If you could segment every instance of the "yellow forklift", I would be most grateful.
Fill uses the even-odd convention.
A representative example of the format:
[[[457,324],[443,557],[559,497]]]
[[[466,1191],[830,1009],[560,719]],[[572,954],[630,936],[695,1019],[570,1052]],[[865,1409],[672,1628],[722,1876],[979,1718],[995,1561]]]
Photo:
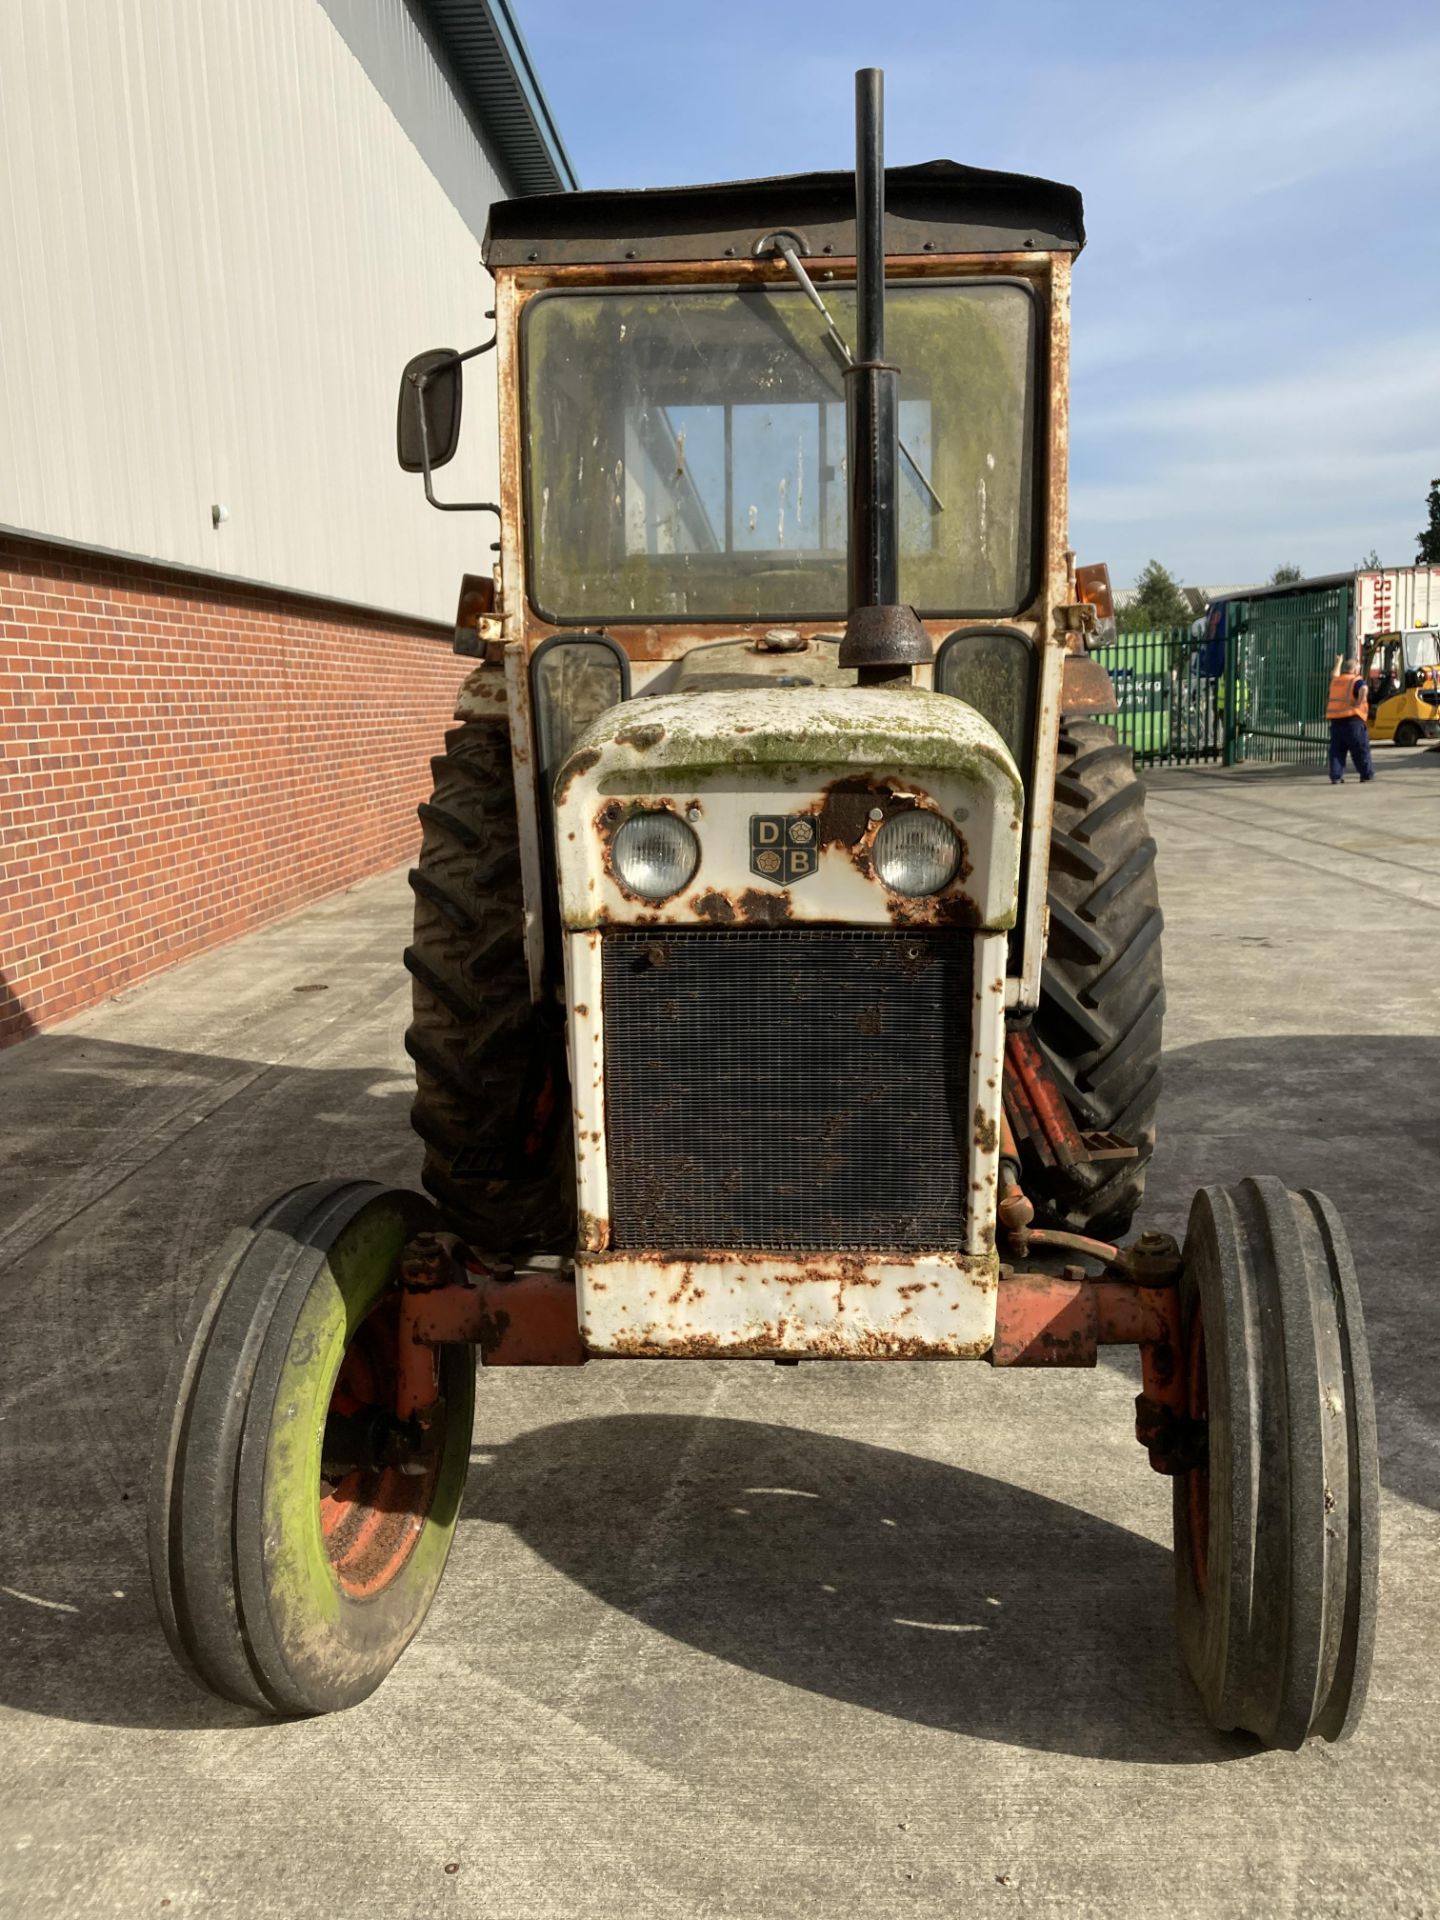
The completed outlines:
[[[1372,743],[1390,741],[1401,747],[1412,747],[1424,740],[1440,740],[1440,628],[1419,628],[1406,632],[1395,632],[1373,636],[1363,643],[1362,670],[1369,686],[1368,732]]]

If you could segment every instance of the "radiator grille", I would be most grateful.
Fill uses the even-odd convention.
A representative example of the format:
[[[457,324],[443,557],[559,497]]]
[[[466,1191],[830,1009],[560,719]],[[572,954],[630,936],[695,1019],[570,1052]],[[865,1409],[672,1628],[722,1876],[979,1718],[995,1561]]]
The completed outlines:
[[[959,930],[781,930],[620,932],[604,937],[605,1100],[612,1246],[617,1249],[919,1249],[963,1246],[969,1152],[969,1077],[973,936]]]

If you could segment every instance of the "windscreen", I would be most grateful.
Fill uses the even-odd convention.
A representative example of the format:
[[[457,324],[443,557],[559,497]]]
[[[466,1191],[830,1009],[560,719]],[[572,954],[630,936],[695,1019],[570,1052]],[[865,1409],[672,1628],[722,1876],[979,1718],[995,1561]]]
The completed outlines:
[[[541,616],[560,622],[838,618],[846,608],[847,464],[844,377],[821,316],[797,287],[757,289],[645,290],[539,296],[526,307],[523,336],[530,597]],[[886,294],[887,358],[899,366],[901,601],[936,614],[1004,614],[1019,610],[1032,596],[1036,557],[1037,309],[1029,290],[1013,283],[895,286]],[[821,288],[841,338],[855,342],[854,289]]]

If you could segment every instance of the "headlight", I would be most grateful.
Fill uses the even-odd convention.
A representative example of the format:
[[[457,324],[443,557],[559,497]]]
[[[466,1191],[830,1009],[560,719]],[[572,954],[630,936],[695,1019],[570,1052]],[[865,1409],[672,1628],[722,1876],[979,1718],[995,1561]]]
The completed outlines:
[[[891,817],[877,832],[873,846],[873,866],[883,885],[907,897],[936,894],[952,880],[961,861],[961,843],[955,829],[940,815],[924,809],[911,809]]]
[[[649,899],[663,899],[675,893],[689,881],[699,862],[698,838],[687,824],[675,814],[663,809],[635,813],[618,828],[612,843],[612,859],[616,875],[625,889]]]

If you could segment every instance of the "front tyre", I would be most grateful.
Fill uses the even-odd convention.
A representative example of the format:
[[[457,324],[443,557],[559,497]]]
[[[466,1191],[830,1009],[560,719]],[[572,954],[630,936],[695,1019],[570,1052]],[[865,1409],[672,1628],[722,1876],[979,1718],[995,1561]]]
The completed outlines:
[[[313,1715],[353,1705],[377,1688],[423,1621],[438,1585],[454,1532],[467,1470],[473,1417],[474,1361],[468,1346],[441,1348],[435,1365],[443,1411],[422,1454],[405,1456],[396,1415],[399,1258],[408,1240],[439,1225],[432,1205],[419,1195],[356,1181],[324,1181],[283,1196],[227,1242],[197,1296],[165,1391],[150,1492],[150,1560],[157,1607],[174,1655],[200,1686],[269,1715]]]
[[[1184,1657],[1212,1725],[1247,1729],[1271,1747],[1298,1748],[1311,1734],[1335,1741],[1352,1733],[1364,1704],[1373,1646],[1378,1558],[1378,1463],[1368,1353],[1354,1268],[1343,1227],[1328,1199],[1264,1178],[1200,1190],[1193,1203],[1185,1242],[1180,1307],[1188,1422],[1198,1443],[1196,1464],[1174,1478],[1174,1516],[1178,1629]]]

